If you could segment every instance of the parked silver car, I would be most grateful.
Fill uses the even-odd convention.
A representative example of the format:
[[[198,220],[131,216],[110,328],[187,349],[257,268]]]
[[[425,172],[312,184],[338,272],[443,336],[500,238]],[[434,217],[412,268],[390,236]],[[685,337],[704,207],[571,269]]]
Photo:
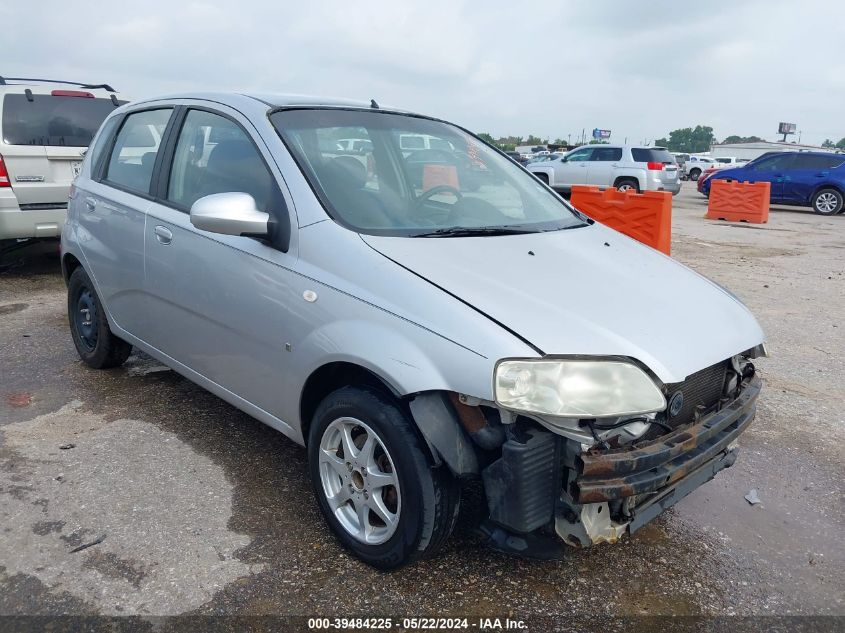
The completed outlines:
[[[72,339],[82,359],[95,369],[121,365],[134,346],[306,447],[317,503],[337,538],[364,561],[388,569],[438,550],[454,528],[464,480],[481,480],[488,506],[483,528],[496,548],[541,556],[555,548],[614,541],[638,528],[735,460],[737,438],[753,419],[760,381],[751,360],[763,353],[763,333],[748,310],[730,293],[671,259],[581,215],[511,160],[469,133],[447,122],[369,104],[262,95],[205,94],[144,101],[121,107],[103,123],[73,188],[61,244]],[[367,139],[373,151],[356,155],[338,149],[337,139]],[[423,136],[439,149],[403,150],[401,139]]]
[[[573,185],[595,185],[603,188],[614,187],[620,190],[634,189],[638,192],[651,190],[668,191],[677,195],[681,186],[679,171],[675,159],[665,148],[622,145],[596,144],[577,148],[559,157],[540,163],[529,164],[526,168],[555,190],[568,193]]]

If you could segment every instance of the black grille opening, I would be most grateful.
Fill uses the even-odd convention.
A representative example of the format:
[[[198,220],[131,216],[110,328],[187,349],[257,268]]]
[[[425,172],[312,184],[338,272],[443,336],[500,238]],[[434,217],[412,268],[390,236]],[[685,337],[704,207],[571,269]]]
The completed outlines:
[[[666,420],[670,427],[675,428],[692,422],[697,406],[703,406],[707,412],[712,409],[718,404],[723,392],[727,371],[730,365],[729,361],[724,361],[692,374],[682,382],[665,385],[665,394],[668,405],[665,412]],[[675,415],[671,415],[672,400],[678,393],[682,394],[682,404],[679,411]]]

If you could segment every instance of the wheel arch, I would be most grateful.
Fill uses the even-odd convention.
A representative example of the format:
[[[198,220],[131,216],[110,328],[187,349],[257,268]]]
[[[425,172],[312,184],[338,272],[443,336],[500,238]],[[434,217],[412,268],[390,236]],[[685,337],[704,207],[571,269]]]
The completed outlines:
[[[444,461],[454,475],[459,476],[478,474],[479,467],[474,447],[462,426],[453,406],[449,402],[449,391],[437,390],[403,396],[389,381],[365,366],[346,361],[335,361],[321,366],[310,375],[305,383],[300,400],[300,415],[303,439],[307,446],[312,419],[321,401],[333,392],[344,387],[354,387],[375,389],[392,400],[403,409],[422,440],[429,449],[429,456],[435,467]]]
[[[633,181],[637,183],[637,187],[640,192],[644,190],[644,183],[637,174],[627,174],[623,173],[616,176],[613,182],[613,187],[618,189],[618,185],[623,181]]]
[[[529,174],[530,173],[549,186],[553,186],[555,183],[554,169],[540,168],[542,169],[537,169],[529,170]]]
[[[61,260],[61,269],[63,278],[66,284],[69,282],[70,277],[77,268],[82,267],[82,263],[76,256],[71,253],[64,253]]]
[[[845,197],[845,187],[844,187],[836,183],[827,182],[829,183],[818,184],[813,190],[809,198],[809,203],[812,203],[812,201],[819,192],[825,189],[832,189],[838,192],[841,196]]]
[[[308,434],[314,413],[322,400],[331,393],[344,386],[367,387],[376,389],[400,402],[402,397],[396,386],[379,374],[371,369],[349,361],[332,361],[324,364],[313,371],[307,378],[301,391],[299,409],[303,437],[307,444]]]

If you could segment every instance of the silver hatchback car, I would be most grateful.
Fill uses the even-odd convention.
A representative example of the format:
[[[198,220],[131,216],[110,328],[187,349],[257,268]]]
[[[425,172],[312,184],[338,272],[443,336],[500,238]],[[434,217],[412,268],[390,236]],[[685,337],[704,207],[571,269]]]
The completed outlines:
[[[82,359],[95,369],[119,366],[136,347],[307,448],[310,475],[320,509],[338,539],[364,561],[390,569],[437,550],[451,534],[459,508],[463,483],[475,479],[483,486],[487,506],[481,529],[493,547],[532,556],[549,556],[564,547],[614,541],[639,527],[735,461],[737,438],[753,420],[760,381],[751,360],[764,354],[762,331],[749,311],[730,293],[660,253],[588,219],[507,157],[462,129],[440,120],[363,103],[265,95],[196,94],[138,102],[119,108],[103,123],[74,185],[61,243],[72,339]],[[412,150],[401,139],[429,137],[431,143]],[[364,139],[358,150],[345,147],[341,139]]]

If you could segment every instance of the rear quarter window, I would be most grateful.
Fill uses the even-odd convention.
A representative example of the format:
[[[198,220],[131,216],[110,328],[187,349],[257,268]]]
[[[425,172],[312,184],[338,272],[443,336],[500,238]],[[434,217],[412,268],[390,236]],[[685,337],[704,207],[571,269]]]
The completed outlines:
[[[809,155],[798,155],[792,168],[799,169],[811,169],[823,170],[837,167],[845,161],[845,157],[832,155],[831,156]]]
[[[2,122],[0,122],[0,132],[5,143],[13,145],[58,146],[83,147],[88,146],[103,121],[116,107],[110,99],[60,96],[33,94],[30,102],[25,94],[8,94],[4,96]]]
[[[675,161],[671,154],[666,149],[658,148],[632,148],[631,151],[633,162],[657,162],[667,164],[673,164]]]
[[[99,165],[104,151],[109,143],[113,133],[121,119],[120,115],[110,118],[104,125],[98,137],[96,137],[96,141],[89,151],[90,155],[91,173],[95,176],[99,171]]]

